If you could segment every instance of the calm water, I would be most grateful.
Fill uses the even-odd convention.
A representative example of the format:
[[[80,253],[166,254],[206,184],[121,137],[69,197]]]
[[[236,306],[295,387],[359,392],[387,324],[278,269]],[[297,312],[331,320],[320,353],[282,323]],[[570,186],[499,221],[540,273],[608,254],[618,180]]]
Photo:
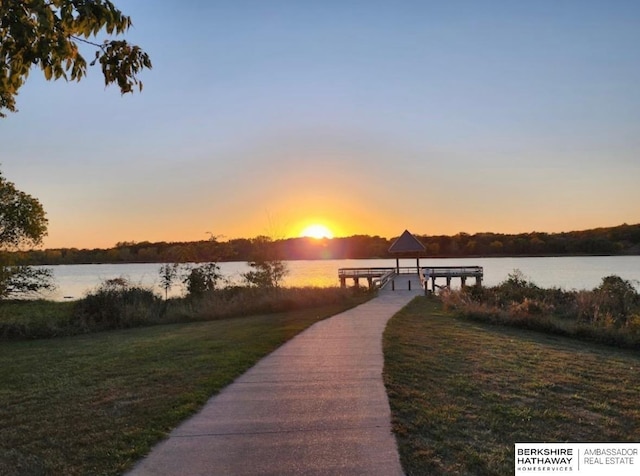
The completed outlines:
[[[458,266],[475,265],[484,267],[484,283],[489,286],[498,284],[517,268],[528,278],[541,287],[561,287],[565,289],[591,289],[599,285],[603,277],[614,274],[634,282],[635,287],[640,290],[640,256],[620,257],[576,257],[530,258],[421,259],[421,266]],[[119,277],[125,277],[133,283],[148,287],[154,287],[160,294],[159,279],[160,264],[103,264],[101,265],[70,265],[52,266],[57,286],[56,291],[44,297],[57,300],[81,298],[86,292],[95,288],[104,280]],[[339,267],[395,267],[395,260],[385,259],[351,260],[295,261],[288,262],[289,273],[285,280],[285,286],[333,286],[340,285],[337,276]],[[220,263],[221,273],[234,284],[242,282],[242,274],[249,270],[247,263],[243,262]],[[177,296],[185,292],[180,285],[175,285],[169,295]],[[400,266],[415,266],[415,258],[400,261]],[[460,280],[454,280],[454,286]]]

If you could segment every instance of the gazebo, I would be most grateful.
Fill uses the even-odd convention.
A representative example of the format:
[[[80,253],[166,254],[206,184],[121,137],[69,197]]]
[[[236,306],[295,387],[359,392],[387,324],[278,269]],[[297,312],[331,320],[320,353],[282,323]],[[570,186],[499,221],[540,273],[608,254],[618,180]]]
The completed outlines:
[[[416,257],[416,265],[418,274],[420,274],[420,266],[419,262],[420,256],[424,254],[426,250],[425,246],[407,230],[405,230],[400,237],[398,237],[390,247],[389,252],[396,256],[396,274],[400,272],[399,260],[403,257],[408,258]]]

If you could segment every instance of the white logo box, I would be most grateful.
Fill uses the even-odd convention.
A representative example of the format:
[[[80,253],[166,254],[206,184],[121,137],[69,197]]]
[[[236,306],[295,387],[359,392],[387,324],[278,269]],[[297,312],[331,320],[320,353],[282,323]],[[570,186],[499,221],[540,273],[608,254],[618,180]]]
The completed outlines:
[[[520,476],[536,474],[576,474],[582,476],[607,476],[611,475],[622,476],[640,475],[640,443],[515,443],[515,475]]]

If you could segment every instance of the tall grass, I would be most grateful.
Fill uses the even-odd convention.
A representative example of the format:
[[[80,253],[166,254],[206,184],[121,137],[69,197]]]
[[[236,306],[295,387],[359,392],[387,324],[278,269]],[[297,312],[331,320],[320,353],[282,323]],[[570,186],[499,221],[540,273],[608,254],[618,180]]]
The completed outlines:
[[[363,302],[373,295],[365,291],[337,288],[316,288],[312,287],[294,288],[261,289],[253,287],[233,287],[211,290],[195,295],[164,301],[150,290],[134,285],[121,278],[106,281],[79,301],[63,303],[43,301],[0,302],[0,338],[5,340],[42,338],[77,335],[105,330],[122,329],[151,325],[212,320],[260,314],[290,311],[337,304],[350,306]]]
[[[56,302],[41,300],[13,300],[0,302],[0,340],[42,338],[68,335],[72,326],[74,302]]]
[[[231,287],[206,293],[201,297],[195,299],[183,298],[168,300],[163,319],[174,322],[217,319],[261,313],[282,312],[318,306],[348,302],[354,300],[364,300],[372,295],[364,291],[359,291],[352,289],[303,287],[293,288],[281,288],[268,290],[252,287]]]
[[[592,290],[568,291],[556,288],[546,289],[540,288],[516,271],[498,286],[486,288],[474,287],[457,290],[446,290],[441,294],[442,302],[446,308],[473,319],[576,337],[584,338],[598,342],[640,349],[640,296],[631,283],[616,276],[606,276],[598,287]]]

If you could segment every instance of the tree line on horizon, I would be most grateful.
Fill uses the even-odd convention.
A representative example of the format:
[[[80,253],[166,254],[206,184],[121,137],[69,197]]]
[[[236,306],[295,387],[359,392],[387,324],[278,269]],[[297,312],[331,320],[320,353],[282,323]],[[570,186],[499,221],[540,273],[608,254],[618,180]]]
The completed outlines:
[[[208,240],[189,242],[121,242],[108,249],[86,249],[68,248],[22,251],[16,251],[14,256],[21,265],[48,265],[102,263],[175,263],[200,262],[251,261],[268,246],[274,255],[283,260],[353,259],[384,258],[395,257],[387,251],[396,238],[388,239],[380,236],[354,235],[355,236],[327,239],[319,239],[302,237],[274,240],[264,237],[231,239],[227,241]],[[426,247],[425,257],[447,258],[470,257],[543,256],[592,255],[640,255],[640,224],[632,225],[624,224],[619,226],[561,233],[550,233],[536,232],[517,234],[483,233],[429,236],[415,235]]]

